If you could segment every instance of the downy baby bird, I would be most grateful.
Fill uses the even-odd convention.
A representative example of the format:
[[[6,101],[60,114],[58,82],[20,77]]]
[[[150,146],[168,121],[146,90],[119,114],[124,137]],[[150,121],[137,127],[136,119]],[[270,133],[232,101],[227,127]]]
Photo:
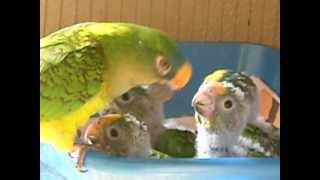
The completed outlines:
[[[147,125],[150,135],[152,148],[163,153],[168,155],[172,157],[193,157],[195,154],[195,150],[194,146],[195,140],[195,136],[192,132],[185,130],[178,129],[166,128],[164,124],[165,122],[164,103],[170,99],[175,93],[167,84],[159,83],[155,83],[148,86],[138,86],[133,88],[126,93],[114,99],[110,106],[111,107],[106,108],[103,114],[110,113],[118,113],[120,114],[129,113],[141,120]]]
[[[129,114],[119,115],[121,114],[109,114],[99,117],[91,118],[89,122],[78,132],[79,138],[78,144],[75,144],[72,153],[69,154],[71,157],[76,159],[76,168],[81,172],[87,171],[83,169],[86,152],[89,148],[102,152],[110,156],[135,157],[139,157],[146,158],[151,156],[151,150],[150,137],[148,132],[147,127],[143,122],[138,120],[133,116]]]
[[[198,158],[220,157],[227,156],[257,156],[257,154],[261,154],[264,156],[271,156],[273,152],[270,152],[259,143],[252,141],[253,139],[248,125],[256,125],[259,111],[259,94],[255,84],[248,75],[242,72],[236,72],[225,69],[220,69],[210,74],[206,77],[191,101],[195,111],[195,118],[197,127],[196,148],[196,153]]]

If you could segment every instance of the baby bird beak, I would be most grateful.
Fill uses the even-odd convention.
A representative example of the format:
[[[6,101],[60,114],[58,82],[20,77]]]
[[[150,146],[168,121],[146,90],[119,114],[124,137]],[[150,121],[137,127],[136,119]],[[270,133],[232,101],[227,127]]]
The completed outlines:
[[[192,106],[195,110],[197,112],[201,115],[207,118],[209,118],[214,114],[215,110],[215,100],[214,100],[217,95],[224,93],[224,90],[220,83],[214,82],[209,82],[205,84],[202,84],[198,91],[197,92],[194,96],[192,100]]]
[[[119,114],[108,114],[106,115],[101,117],[93,123],[89,125],[85,132],[84,138],[88,144],[93,145],[97,145],[100,143],[102,130],[101,131],[102,127],[103,127],[110,124],[115,121],[120,119],[122,116]]]
[[[214,103],[211,99],[209,94],[205,92],[201,91],[199,92],[197,92],[193,98],[192,102],[192,106],[195,110],[197,112],[203,116],[209,118],[212,113],[213,115],[214,109]]]

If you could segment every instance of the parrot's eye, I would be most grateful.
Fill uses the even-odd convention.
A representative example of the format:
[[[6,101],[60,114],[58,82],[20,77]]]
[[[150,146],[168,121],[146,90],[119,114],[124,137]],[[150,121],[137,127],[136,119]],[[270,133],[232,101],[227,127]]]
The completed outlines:
[[[234,103],[230,100],[226,100],[224,103],[224,107],[227,109],[228,109],[232,108],[233,104]]]
[[[122,103],[127,103],[131,101],[133,97],[134,96],[132,96],[128,93],[123,93],[125,94],[121,95],[120,100]]]
[[[109,139],[114,140],[115,140],[119,139],[120,135],[120,130],[119,129],[115,127],[110,127],[112,128],[109,128],[106,135],[107,135]]]
[[[172,67],[169,63],[167,59],[163,56],[158,56],[156,59],[156,66],[160,74],[163,76],[167,75],[170,71]]]
[[[130,97],[128,93],[124,93],[126,94],[123,94],[121,98],[122,98],[123,101],[129,101],[130,99]]]
[[[227,98],[223,100],[223,104],[222,105],[224,110],[228,110],[226,111],[233,109],[234,105],[234,103],[233,99],[229,98]]]

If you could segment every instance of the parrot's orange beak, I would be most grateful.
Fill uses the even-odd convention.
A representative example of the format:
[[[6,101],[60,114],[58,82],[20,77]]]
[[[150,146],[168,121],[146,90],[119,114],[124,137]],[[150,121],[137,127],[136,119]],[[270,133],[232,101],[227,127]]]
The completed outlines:
[[[177,90],[181,89],[186,86],[190,79],[191,79],[192,73],[192,65],[188,62],[186,62],[178,69],[175,75],[169,82],[170,86],[175,90]]]

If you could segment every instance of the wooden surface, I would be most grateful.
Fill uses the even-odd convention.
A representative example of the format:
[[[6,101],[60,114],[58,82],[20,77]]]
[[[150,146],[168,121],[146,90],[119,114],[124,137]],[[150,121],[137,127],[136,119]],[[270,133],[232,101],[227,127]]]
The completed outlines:
[[[268,45],[276,48],[280,48],[280,0],[40,0],[40,27],[41,37],[64,27],[80,22],[90,21],[105,22],[120,22],[131,22],[158,28],[168,33],[180,41],[204,41],[227,42],[249,42]]]

